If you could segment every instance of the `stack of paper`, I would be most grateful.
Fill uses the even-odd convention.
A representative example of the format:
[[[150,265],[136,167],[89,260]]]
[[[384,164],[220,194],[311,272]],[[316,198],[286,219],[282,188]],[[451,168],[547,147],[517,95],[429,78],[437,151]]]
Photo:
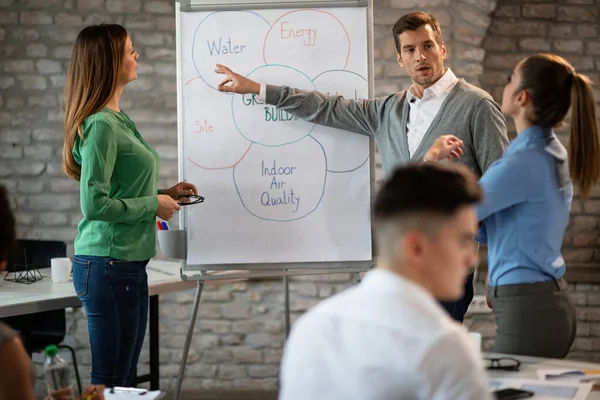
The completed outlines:
[[[165,394],[164,392],[158,391],[135,392],[117,391],[111,394],[111,389],[107,388],[104,392],[105,399],[108,400],[157,400],[162,398]]]
[[[580,370],[576,369],[539,369],[537,372],[538,378],[542,380],[562,381],[586,383],[592,383],[596,387],[600,386],[600,370],[588,370],[584,369]]]
[[[494,378],[489,381],[490,390],[493,391],[509,388],[519,389],[536,393],[531,399],[540,400],[555,400],[559,399],[582,400],[586,400],[592,388],[592,383],[582,383],[575,381],[556,382],[556,381],[529,380],[502,378]]]

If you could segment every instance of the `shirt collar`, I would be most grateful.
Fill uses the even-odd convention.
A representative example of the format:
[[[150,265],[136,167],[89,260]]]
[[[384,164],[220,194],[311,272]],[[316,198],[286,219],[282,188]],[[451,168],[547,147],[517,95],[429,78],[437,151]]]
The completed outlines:
[[[458,79],[450,68],[447,69],[443,76],[431,86],[425,89],[423,94],[432,93],[432,97],[440,96],[452,90],[451,89],[455,86],[458,81]],[[407,98],[409,101],[413,98],[417,98],[419,100],[412,92],[412,86],[407,92]]]
[[[540,126],[531,126],[520,133],[511,143],[506,152],[509,155],[521,150],[532,147],[545,147],[550,137],[555,136],[551,128],[544,128]]]
[[[432,295],[421,286],[393,272],[379,268],[375,268],[367,273],[361,283],[364,287],[368,288],[372,287],[379,292],[393,292],[404,296],[409,295],[418,298],[421,304],[426,304],[430,303],[435,309],[439,308]]]

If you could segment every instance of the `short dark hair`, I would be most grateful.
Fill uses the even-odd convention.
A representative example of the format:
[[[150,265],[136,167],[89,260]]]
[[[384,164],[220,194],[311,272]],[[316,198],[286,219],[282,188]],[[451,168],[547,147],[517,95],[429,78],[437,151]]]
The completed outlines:
[[[415,31],[425,25],[430,25],[435,34],[436,40],[439,45],[442,45],[443,41],[442,36],[442,31],[439,23],[435,16],[426,12],[414,12],[402,15],[395,24],[392,29],[397,52],[401,54],[401,46],[399,36],[402,33],[406,31]]]
[[[474,173],[463,166],[458,164],[436,163],[421,163],[397,168],[385,182],[379,191],[374,202],[373,213],[374,228],[378,253],[383,256],[394,257],[395,248],[399,235],[403,234],[412,229],[420,230],[427,234],[434,235],[444,219],[449,219],[462,207],[474,205],[482,200],[482,190]]]
[[[405,214],[409,214],[417,212],[440,214],[451,216],[461,207],[476,204],[482,200],[482,190],[474,173],[462,165],[445,163],[419,163],[397,168],[386,181],[376,196],[373,213],[375,219],[388,219]]]
[[[8,192],[5,187],[0,185],[0,217],[1,225],[0,232],[0,262],[7,261],[11,253],[12,253],[16,235],[15,226],[15,219],[11,210]]]

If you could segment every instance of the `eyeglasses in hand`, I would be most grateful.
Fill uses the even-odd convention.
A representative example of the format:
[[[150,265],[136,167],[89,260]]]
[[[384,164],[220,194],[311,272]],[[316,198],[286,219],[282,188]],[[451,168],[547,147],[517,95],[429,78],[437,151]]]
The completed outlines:
[[[177,201],[180,206],[187,206],[202,203],[204,202],[204,198],[203,196],[195,195],[176,195],[174,196],[170,196]]]

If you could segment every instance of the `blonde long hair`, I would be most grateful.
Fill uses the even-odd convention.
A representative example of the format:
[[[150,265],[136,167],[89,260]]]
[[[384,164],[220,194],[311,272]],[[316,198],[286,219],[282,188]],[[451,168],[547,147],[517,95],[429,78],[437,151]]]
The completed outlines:
[[[72,153],[76,135],[82,136],[81,125],[86,118],[102,109],[115,94],[128,34],[123,26],[115,24],[102,24],[85,27],[78,35],[74,44],[64,90],[63,106],[65,114],[64,123],[63,168],[68,177],[79,180],[81,172],[81,166],[76,162]]]

